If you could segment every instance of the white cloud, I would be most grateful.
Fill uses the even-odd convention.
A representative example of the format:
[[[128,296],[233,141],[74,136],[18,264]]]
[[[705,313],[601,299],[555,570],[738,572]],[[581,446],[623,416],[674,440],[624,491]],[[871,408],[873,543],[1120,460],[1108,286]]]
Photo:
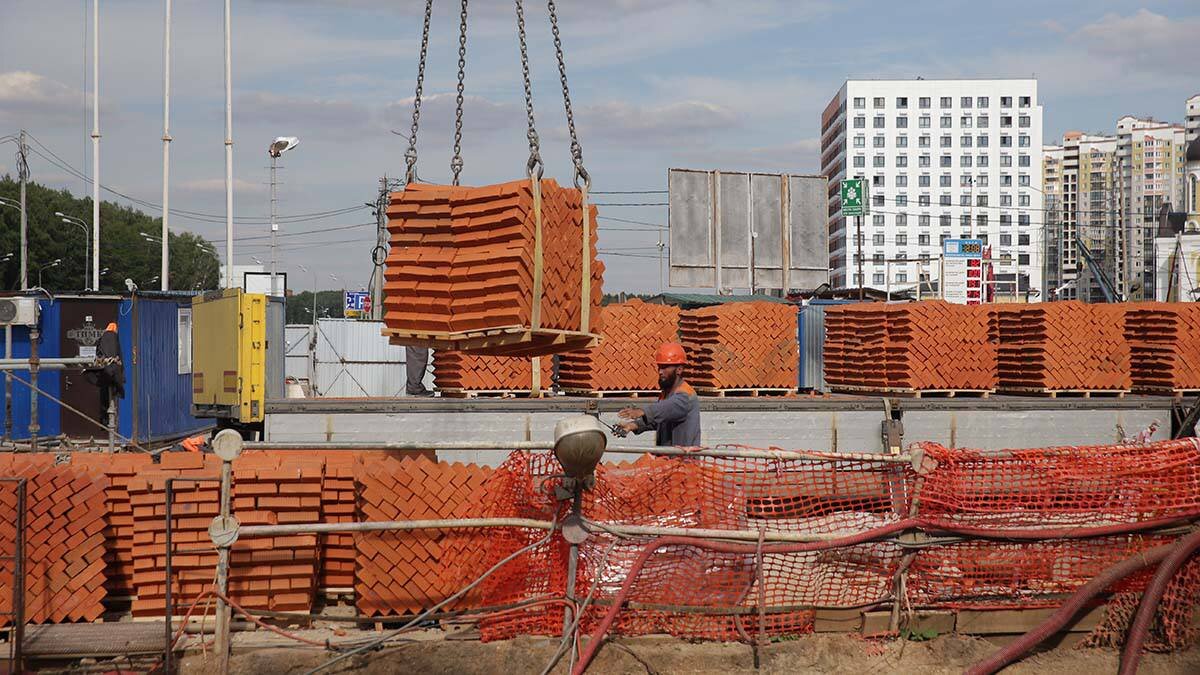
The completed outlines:
[[[581,106],[576,113],[580,135],[591,142],[625,142],[641,144],[675,143],[683,139],[698,141],[717,131],[735,127],[738,123],[737,115],[722,106],[701,101],[684,101],[654,106],[643,106],[620,101]],[[566,128],[556,128],[554,137],[561,138],[566,134]]]
[[[688,149],[683,152],[682,157],[697,164],[699,168],[715,168],[732,171],[752,171],[811,174],[819,172],[820,138],[805,138],[794,141],[758,147],[736,148],[713,147],[702,149]]]
[[[248,124],[256,127],[265,126],[293,135],[308,136],[318,133],[322,136],[332,136],[341,138],[361,136],[372,124],[372,112],[367,106],[349,101],[328,100],[312,97],[288,96],[265,92],[257,92],[239,96],[234,105],[235,125]]]
[[[465,95],[464,100],[464,133],[487,132],[514,127],[524,122],[524,110],[516,104],[496,101],[481,96]],[[456,109],[456,94],[438,93],[424,96],[422,100],[419,130],[431,130],[440,134],[453,129]],[[383,110],[383,120],[389,127],[403,133],[405,137],[409,134],[413,107],[413,96],[387,104]]]
[[[30,71],[12,71],[0,73],[0,128],[12,126],[48,126],[65,123],[77,123],[80,119],[80,108],[82,101],[80,93],[59,82]]]

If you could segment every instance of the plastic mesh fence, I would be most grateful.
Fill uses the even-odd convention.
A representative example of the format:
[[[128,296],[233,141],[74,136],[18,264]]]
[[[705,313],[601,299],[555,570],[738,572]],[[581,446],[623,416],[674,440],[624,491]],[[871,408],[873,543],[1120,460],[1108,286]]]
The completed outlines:
[[[941,608],[1050,608],[1109,566],[1139,551],[1172,541],[1164,534],[1119,531],[1200,517],[1200,448],[1193,439],[1140,446],[1098,446],[988,452],[948,449],[932,443],[914,446],[918,462],[847,460],[831,455],[802,460],[644,457],[633,463],[598,467],[595,487],[582,498],[582,514],[594,524],[592,536],[581,545],[574,598],[592,598],[583,618],[585,631],[608,610],[629,575],[635,578],[613,631],[623,635],[666,633],[689,639],[744,640],[810,631],[816,609],[889,609],[902,587],[905,606]],[[920,530],[934,538],[918,545],[899,536],[799,553],[780,552],[780,544],[745,541],[735,554],[682,543],[656,549],[634,575],[635,562],[654,537],[613,535],[601,529],[607,524],[635,525],[804,535],[805,539],[831,539],[887,526]],[[540,518],[565,517],[568,508],[552,495],[560,467],[549,453],[514,453],[486,483],[479,516]],[[565,596],[569,546],[558,534],[495,573],[480,586],[479,603],[496,605]],[[480,621],[484,640],[504,639],[522,634],[561,634],[564,609],[544,604]],[[460,586],[510,554],[547,536],[542,531],[492,530],[458,568]],[[1190,638],[1191,613],[1197,598],[1193,567],[1169,591],[1159,620],[1171,646]],[[1141,590],[1152,570],[1108,590],[1115,593]]]

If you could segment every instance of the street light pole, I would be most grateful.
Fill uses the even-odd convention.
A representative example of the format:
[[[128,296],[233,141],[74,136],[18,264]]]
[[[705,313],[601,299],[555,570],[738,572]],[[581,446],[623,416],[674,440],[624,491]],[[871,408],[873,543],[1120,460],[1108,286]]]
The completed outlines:
[[[93,233],[92,238],[95,243],[92,256],[93,286],[99,288],[100,253],[100,167],[99,92],[99,0],[93,0],[93,125],[91,134],[93,155],[92,189],[93,211],[92,225]]]
[[[90,290],[88,282],[90,275],[88,271],[88,255],[90,247],[90,237],[87,225],[83,220],[66,215],[61,212],[55,212],[55,215],[60,217],[62,222],[68,224],[73,224],[82,228],[85,238],[85,258],[84,273],[85,271],[83,290]]]
[[[161,290],[165,291],[169,290],[169,149],[172,138],[169,131],[170,89],[171,28],[172,0],[165,0],[164,41],[164,94],[163,117],[163,175],[162,198],[162,234],[161,257]]]
[[[270,269],[271,293],[272,297],[278,295],[277,280],[277,238],[278,227],[277,218],[277,160],[285,152],[299,145],[299,139],[295,137],[276,137],[268,147],[268,153],[271,159],[270,172],[270,248],[271,252]]]
[[[22,129],[19,134],[18,157],[18,169],[20,185],[19,191],[20,215],[20,267],[21,289],[24,290],[28,288],[27,269],[28,248],[27,225],[26,186],[28,175],[26,140],[26,132]]]
[[[225,288],[234,288],[233,221],[233,149],[231,63],[231,11],[230,0],[225,0],[224,7],[224,70],[225,92],[225,154],[226,240],[226,273]],[[227,666],[229,657],[229,645],[223,643],[218,646],[220,664]],[[228,624],[228,609],[221,600],[218,607],[218,620]]]
[[[42,274],[44,270],[58,266],[61,262],[61,257],[45,265],[39,267],[38,276],[38,287],[43,289],[42,278]]]

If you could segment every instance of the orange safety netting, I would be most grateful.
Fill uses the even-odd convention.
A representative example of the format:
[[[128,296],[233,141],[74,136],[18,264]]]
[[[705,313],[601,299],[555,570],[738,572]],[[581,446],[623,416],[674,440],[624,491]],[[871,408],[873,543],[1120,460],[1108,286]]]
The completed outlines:
[[[690,457],[681,459],[643,458],[634,463],[598,467],[596,486],[583,497],[582,515],[597,523],[796,534],[812,538],[835,538],[887,526],[924,532],[930,539],[889,538],[801,553],[783,553],[749,539],[738,553],[717,552],[691,544],[675,544],[653,551],[637,575],[613,630],[620,634],[666,633],[691,638],[738,640],[761,632],[774,636],[811,630],[814,612],[823,609],[891,609],[901,588],[903,607],[990,609],[1052,607],[1106,568],[1135,553],[1173,540],[1170,535],[1129,529],[1200,517],[1200,445],[1190,439],[1145,445],[1053,448],[985,453],[925,443],[914,446],[919,463],[827,457],[793,460]],[[487,482],[478,515],[491,517],[562,518],[568,511],[551,493],[560,467],[548,453],[514,453]],[[593,597],[582,624],[586,631],[605,613],[653,536],[614,536],[601,530],[581,544],[575,598]],[[481,585],[479,603],[497,605],[565,595],[569,544],[558,536],[501,568]],[[457,571],[461,587],[507,555],[546,536],[544,532],[505,529],[476,538],[477,551],[466,550]],[[558,634],[562,630],[563,609],[541,606],[480,621],[484,639],[502,639],[522,634]],[[1173,586],[1159,618],[1171,635],[1189,635],[1190,610],[1200,595],[1200,579],[1191,575]],[[1112,593],[1141,590],[1152,570],[1109,588]]]

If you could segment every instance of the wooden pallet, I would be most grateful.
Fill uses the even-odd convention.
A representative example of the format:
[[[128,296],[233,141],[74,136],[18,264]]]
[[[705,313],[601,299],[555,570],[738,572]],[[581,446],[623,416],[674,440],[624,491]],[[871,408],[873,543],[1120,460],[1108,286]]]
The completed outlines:
[[[583,349],[596,346],[601,338],[598,334],[551,329],[534,329],[524,326],[509,326],[485,330],[452,332],[424,331],[397,331],[386,327],[381,330],[392,345],[425,347],[443,350],[464,351],[497,356],[535,356]]]
[[[1001,392],[1031,396],[1039,396],[1051,398],[1123,398],[1131,391],[1126,389],[1119,390],[1115,389],[1108,390],[1102,389],[1055,389],[1035,387],[1003,387]]]
[[[568,388],[564,388],[563,391],[567,396],[576,396],[592,398],[657,398],[661,393],[656,390],[599,390]]]
[[[528,389],[471,390],[452,388],[443,388],[438,390],[443,398],[460,398],[464,399],[487,398],[505,399],[510,398],[541,398],[553,395],[550,391],[544,389],[535,394]]]
[[[953,398],[957,397],[988,398],[997,390],[993,389],[922,389],[895,387],[878,387],[831,385],[830,389],[835,392],[862,394],[868,394],[918,398]]]
[[[1200,389],[1184,388],[1180,389],[1164,387],[1134,387],[1138,393],[1162,396],[1169,396],[1178,399],[1180,399],[1186,396],[1200,395]]]
[[[794,396],[797,390],[793,388],[711,388],[695,387],[696,392],[701,396],[724,398],[729,397],[777,397]]]

